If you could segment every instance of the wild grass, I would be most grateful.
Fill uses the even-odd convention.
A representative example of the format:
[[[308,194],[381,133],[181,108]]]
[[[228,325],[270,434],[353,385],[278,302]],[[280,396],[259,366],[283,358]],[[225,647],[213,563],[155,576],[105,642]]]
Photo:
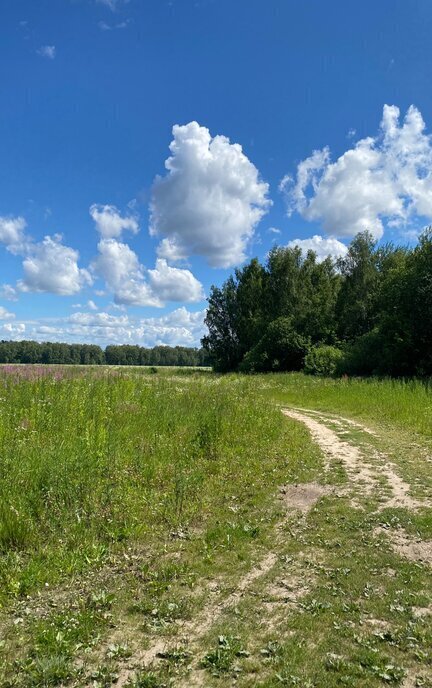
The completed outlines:
[[[431,381],[364,378],[320,378],[297,373],[268,375],[265,382],[266,393],[274,398],[291,405],[344,414],[349,417],[367,420],[378,424],[387,423],[409,431],[414,431],[432,439],[432,385]]]
[[[327,496],[308,515],[286,513],[277,498],[280,485],[315,481],[347,486],[343,467],[337,464],[324,476],[322,455],[303,426],[284,417],[275,402],[338,413],[391,430],[390,456],[414,483],[419,446],[412,450],[412,469],[400,457],[400,437],[407,446],[414,433],[428,444],[431,433],[431,400],[427,387],[417,383],[316,379],[301,375],[219,376],[200,370],[109,368],[56,368],[50,373],[24,367],[0,373],[0,688],[33,688],[59,686],[104,688],[115,684],[136,648],[146,648],[162,636],[167,647],[154,665],[139,665],[127,681],[129,688],[157,688],[187,685],[190,666],[203,673],[205,686],[269,687],[278,685],[335,688],[342,684],[364,688],[401,684],[407,671],[416,670],[417,685],[430,686],[432,625],[430,617],[418,619],[412,609],[431,605],[430,572],[420,564],[404,561],[374,534],[377,527],[394,528],[399,525],[414,536],[431,537],[430,513],[394,509],[378,514],[365,503],[363,509],[354,509],[346,497]],[[273,569],[220,615],[198,641],[191,645],[176,631],[183,624],[193,624],[209,601],[209,590],[217,588],[215,600],[228,598],[242,578],[270,552],[278,554]],[[295,586],[306,589],[296,602],[274,601],[270,592],[282,579]],[[423,479],[430,465],[424,461],[416,473]]]
[[[195,378],[161,377],[118,373],[114,378],[83,375],[59,379],[46,376],[27,379],[6,376],[0,383],[0,601],[4,603],[8,596],[25,594],[44,585],[78,574],[86,568],[100,566],[112,550],[132,541],[149,541],[160,532],[187,532],[188,528],[206,528],[208,545],[212,546],[222,538],[253,538],[255,524],[242,523],[234,514],[229,534],[222,530],[216,516],[229,500],[240,500],[243,509],[249,500],[258,497],[247,493],[255,482],[261,463],[264,474],[268,469],[264,459],[274,461],[281,449],[280,441],[284,433],[283,420],[255,393],[253,381],[248,379]]]

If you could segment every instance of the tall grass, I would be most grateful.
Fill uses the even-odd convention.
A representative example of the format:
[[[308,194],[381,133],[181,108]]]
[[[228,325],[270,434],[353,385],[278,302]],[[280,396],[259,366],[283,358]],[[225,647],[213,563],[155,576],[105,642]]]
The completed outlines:
[[[346,378],[338,379],[313,377],[297,373],[295,374],[276,374],[268,377],[266,386],[271,395],[282,401],[307,408],[318,408],[324,411],[335,411],[346,415],[380,423],[388,423],[423,434],[432,439],[432,387],[429,381],[364,378]]]
[[[234,495],[243,502],[269,490],[256,479],[267,472],[271,475],[281,449],[285,428],[282,417],[259,394],[252,379],[224,378],[208,375],[176,376],[134,374],[130,372],[108,374],[56,375],[15,374],[9,371],[0,380],[0,595],[22,594],[49,581],[76,574],[85,566],[98,566],[112,550],[132,541],[148,542],[159,533],[204,526],[211,518],[215,524],[219,513]],[[215,525],[209,530],[217,537]]]

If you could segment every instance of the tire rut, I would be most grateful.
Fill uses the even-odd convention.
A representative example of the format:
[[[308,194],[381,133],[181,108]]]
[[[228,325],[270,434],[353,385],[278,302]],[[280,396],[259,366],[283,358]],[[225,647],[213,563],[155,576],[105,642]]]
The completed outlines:
[[[411,495],[411,486],[398,474],[396,465],[384,454],[372,448],[372,456],[375,460],[374,464],[367,462],[367,456],[360,446],[340,438],[336,431],[328,427],[327,423],[338,425],[354,427],[369,435],[378,436],[375,432],[365,426],[340,416],[323,415],[314,410],[284,408],[281,413],[304,424],[310,432],[312,437],[327,457],[326,470],[330,468],[332,461],[338,461],[343,464],[352,485],[356,485],[360,488],[362,497],[376,497],[379,501],[378,512],[388,508],[400,507],[413,511],[431,506],[428,500],[419,500]],[[381,485],[380,478],[384,478],[390,494],[389,496]],[[360,495],[356,494],[355,499]]]

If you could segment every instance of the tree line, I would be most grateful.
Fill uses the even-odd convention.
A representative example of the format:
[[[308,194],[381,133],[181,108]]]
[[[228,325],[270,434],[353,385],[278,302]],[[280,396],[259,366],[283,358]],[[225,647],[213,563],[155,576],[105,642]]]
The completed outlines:
[[[410,248],[387,244],[379,247],[368,232],[357,235],[350,244],[346,255],[338,260],[326,259],[320,263],[312,250],[304,254],[299,247],[274,247],[263,265],[255,258],[228,278],[221,287],[211,287],[206,322],[208,333],[201,341],[216,371],[224,372],[238,370],[249,372],[305,369],[309,373],[366,375],[417,376],[432,376],[432,228],[427,228],[420,237],[417,246]]]
[[[29,341],[0,341],[0,363],[49,364],[101,365],[106,364],[114,365],[161,366],[202,366],[209,365],[207,352],[202,349],[178,346],[174,347],[166,346],[156,346],[152,348],[147,348],[136,345],[113,345],[107,346],[104,351],[99,345],[58,343]]]

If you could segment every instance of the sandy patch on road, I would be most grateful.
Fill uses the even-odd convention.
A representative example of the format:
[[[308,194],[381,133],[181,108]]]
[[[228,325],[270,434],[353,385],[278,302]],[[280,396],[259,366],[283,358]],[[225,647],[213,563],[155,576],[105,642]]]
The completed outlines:
[[[317,483],[305,483],[307,484],[285,485],[280,490],[280,498],[288,510],[292,509],[301,511],[302,513],[306,513],[318,502],[321,497],[334,493],[334,488],[330,486],[321,485]]]
[[[360,483],[364,492],[370,495],[376,485],[376,479],[371,470],[364,462],[360,449],[344,440],[341,440],[335,432],[329,428],[322,422],[303,413],[293,410],[285,408],[281,410],[283,414],[306,425],[315,441],[320,447],[328,458],[328,468],[332,458],[342,462],[349,476],[354,483]]]
[[[389,540],[393,550],[403,557],[411,561],[432,565],[432,540],[425,541],[418,539],[414,539],[410,536],[401,528],[394,530],[379,527],[374,530],[374,535],[380,535],[384,534]]]
[[[395,464],[390,461],[386,455],[379,452],[373,448],[371,456],[375,461],[374,465],[366,463],[366,456],[360,447],[340,438],[336,432],[325,424],[341,421],[348,424],[349,420],[338,416],[332,417],[322,415],[315,411],[291,409],[285,409],[281,411],[287,416],[304,424],[309,430],[313,438],[327,456],[327,471],[330,466],[331,460],[341,461],[352,483],[357,483],[361,487],[363,494],[378,496],[380,503],[379,511],[388,508],[405,508],[414,511],[431,505],[427,500],[420,501],[411,496],[411,487],[397,472]],[[391,492],[390,496],[385,494],[379,482],[379,477],[385,477]],[[377,434],[365,427],[351,420],[351,424],[372,435]]]

